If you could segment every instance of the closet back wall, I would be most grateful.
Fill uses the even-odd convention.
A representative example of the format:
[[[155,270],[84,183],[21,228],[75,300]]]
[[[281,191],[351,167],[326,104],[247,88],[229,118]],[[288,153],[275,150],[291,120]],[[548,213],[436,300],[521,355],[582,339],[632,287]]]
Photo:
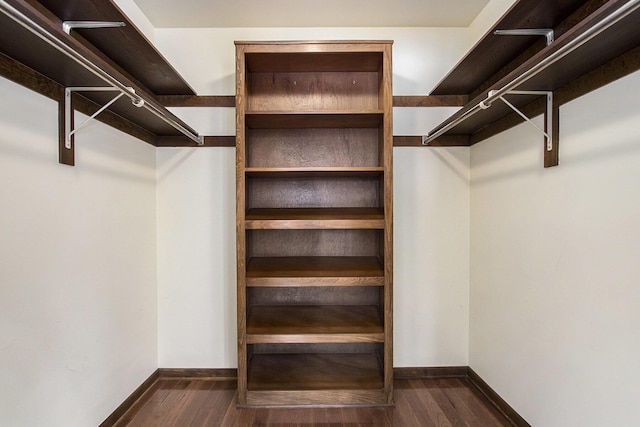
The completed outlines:
[[[159,367],[229,368],[236,366],[235,187],[235,148],[159,148],[157,152],[158,178],[158,221]],[[394,365],[401,366],[468,365],[469,215],[469,148],[394,148],[394,280]],[[234,40],[393,39],[393,89],[395,95],[425,95],[468,49],[467,31],[462,28],[406,28],[344,29],[257,28],[253,29],[155,29],[156,46],[201,95],[231,95],[235,93]],[[173,108],[173,112],[206,135],[233,135],[235,131],[234,108]],[[419,135],[425,133],[453,112],[456,108],[394,108],[394,135]]]

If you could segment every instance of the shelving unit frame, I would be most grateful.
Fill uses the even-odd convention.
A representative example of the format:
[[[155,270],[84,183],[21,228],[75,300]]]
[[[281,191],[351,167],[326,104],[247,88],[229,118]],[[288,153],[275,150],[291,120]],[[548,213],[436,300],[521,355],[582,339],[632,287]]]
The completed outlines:
[[[385,405],[393,404],[392,317],[392,144],[391,41],[328,41],[250,42],[236,42],[237,284],[238,299],[238,406],[305,405]]]

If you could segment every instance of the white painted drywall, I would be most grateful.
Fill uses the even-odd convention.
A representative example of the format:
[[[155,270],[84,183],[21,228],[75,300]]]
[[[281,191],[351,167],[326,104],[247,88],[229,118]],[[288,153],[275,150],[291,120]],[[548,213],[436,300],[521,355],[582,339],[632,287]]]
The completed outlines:
[[[147,39],[152,42],[155,38],[155,28],[151,22],[138,6],[134,0],[112,0],[117,6]]]
[[[232,148],[177,149],[160,148],[158,154],[159,363],[161,367],[227,368],[236,366],[235,246],[235,154]],[[396,148],[394,154],[395,222],[395,344],[394,366],[468,365],[469,200],[469,148],[436,149]],[[156,29],[156,46],[201,95],[233,95],[235,90],[235,40],[330,39],[393,39],[393,92],[398,95],[426,95],[467,49],[465,29],[386,28],[366,29],[275,29],[254,29]],[[174,112],[204,135],[233,135],[236,126],[233,108],[173,108]],[[394,135],[420,135],[426,133],[457,108],[394,108]]]
[[[0,78],[0,204],[0,425],[15,427],[48,426],[81,427],[98,425],[157,368],[155,172],[155,156],[153,147],[96,122],[79,131],[76,138],[76,167],[58,164],[58,132],[57,103],[6,80]],[[78,114],[77,123],[84,119]]]
[[[542,138],[532,127],[524,124],[472,147],[470,366],[533,426],[628,426],[640,424],[637,408],[640,373],[640,262],[640,112],[637,95],[640,91],[640,73],[635,73],[563,106],[560,112],[560,166],[545,170],[542,166]]]
[[[158,291],[159,366],[187,368],[224,368],[236,366],[236,274],[235,251],[235,148],[158,148],[157,154]]]

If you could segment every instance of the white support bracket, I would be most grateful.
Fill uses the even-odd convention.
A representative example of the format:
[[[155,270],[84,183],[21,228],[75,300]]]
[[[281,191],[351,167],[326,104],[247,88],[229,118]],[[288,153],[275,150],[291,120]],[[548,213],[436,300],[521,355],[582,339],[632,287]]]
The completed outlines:
[[[72,135],[86,125],[125,94],[119,88],[111,87],[67,87],[65,90],[64,108],[65,120],[65,149],[71,149],[72,145]],[[72,92],[113,92],[115,91],[120,92],[118,95],[102,107],[82,123],[73,129],[72,118],[73,113],[72,102]],[[132,100],[133,105],[137,107],[141,107],[145,104],[143,99]],[[134,89],[129,86],[128,90],[135,94]]]
[[[550,133],[552,132],[553,126],[553,91],[528,91],[510,90],[499,96],[498,98],[521,117],[544,135],[546,142],[546,150],[550,153],[553,149],[553,139]],[[529,118],[516,107],[504,98],[505,95],[538,95],[546,97],[546,131],[540,128]],[[490,107],[490,105],[483,102],[480,103],[480,108],[485,109]],[[489,91],[488,97],[492,97],[498,91]]]

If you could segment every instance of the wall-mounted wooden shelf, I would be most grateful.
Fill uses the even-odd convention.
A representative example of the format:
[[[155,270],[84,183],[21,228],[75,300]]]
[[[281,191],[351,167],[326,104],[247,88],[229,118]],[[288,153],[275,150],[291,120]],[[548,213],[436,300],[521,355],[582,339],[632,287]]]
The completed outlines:
[[[505,130],[504,120],[512,126],[522,121],[512,119],[515,114],[507,105],[498,100],[485,109],[481,103],[491,95],[491,90],[499,90],[506,87],[523,76],[530,76],[513,88],[519,91],[551,91],[556,93],[553,114],[557,116],[557,109],[563,101],[575,98],[575,93],[585,93],[637,68],[637,60],[631,68],[627,63],[627,55],[634,55],[640,43],[640,8],[637,0],[611,0],[596,8],[601,2],[560,2],[563,12],[558,18],[570,12],[571,6],[580,6],[561,25],[566,25],[567,20],[573,23],[577,16],[583,17],[568,29],[562,27],[561,35],[550,44],[533,53],[527,58],[512,58],[518,54],[516,47],[509,45],[506,49],[510,55],[503,54],[497,64],[508,71],[503,77],[487,77],[483,72],[471,73],[471,69],[482,69],[501,44],[509,44],[504,39],[514,38],[518,39],[522,36],[499,36],[489,32],[443,81],[434,89],[434,93],[442,94],[448,91],[465,91],[469,94],[477,93],[469,103],[429,133],[433,135],[450,124],[459,121],[455,126],[443,133],[444,137],[467,137],[469,146],[494,134],[490,129],[493,125],[498,131]],[[522,95],[512,96],[506,94],[505,98],[519,109],[536,114],[544,112],[544,104],[539,96]],[[512,22],[523,22],[521,6],[531,2],[519,1],[493,28],[507,29]],[[545,153],[545,166],[557,166],[557,119],[554,128],[547,131],[555,135],[553,154]],[[557,2],[539,2],[539,7],[549,7]],[[505,63],[510,57],[518,62],[516,67]],[[607,74],[597,71],[605,67]],[[619,61],[615,66],[609,65],[615,61]],[[603,31],[596,32],[601,26]]]
[[[470,95],[502,69],[507,66],[516,58],[533,46],[539,51],[545,46],[543,38],[536,36],[496,36],[493,31],[500,29],[549,28],[556,28],[586,2],[582,0],[560,0],[552,1],[530,0],[520,0],[515,3],[491,28],[436,86],[429,95]],[[561,36],[557,32],[556,37]]]
[[[177,128],[161,118],[157,113],[195,134],[191,128],[171,113],[156,99],[156,95],[194,95],[193,90],[112,2],[93,0],[70,2],[23,0],[8,0],[0,13],[0,51],[14,69],[33,70],[28,85],[32,90],[42,88],[43,93],[61,102],[59,91],[49,89],[53,84],[63,87],[108,87],[108,83],[72,56],[77,55],[127,87],[133,88],[136,94],[145,100],[146,105],[141,108],[134,106],[129,98],[123,97],[110,106],[107,111],[120,119],[106,122],[128,133],[131,128],[140,129],[147,133],[145,141],[155,145],[155,137],[174,137],[188,140]],[[121,21],[127,23],[126,27],[97,29],[73,30],[68,35],[63,29],[64,20],[79,20]],[[73,98],[81,97],[96,105],[94,111],[114,98],[117,92],[81,92]],[[48,40],[55,40],[53,45],[40,36],[43,32],[47,34]],[[11,78],[13,71],[3,70],[4,75]],[[25,83],[24,79],[18,79],[19,84]],[[37,34],[33,33],[32,28],[37,28]],[[72,52],[71,56],[62,52]],[[71,152],[71,165],[74,159]],[[135,136],[140,137],[140,131]]]

